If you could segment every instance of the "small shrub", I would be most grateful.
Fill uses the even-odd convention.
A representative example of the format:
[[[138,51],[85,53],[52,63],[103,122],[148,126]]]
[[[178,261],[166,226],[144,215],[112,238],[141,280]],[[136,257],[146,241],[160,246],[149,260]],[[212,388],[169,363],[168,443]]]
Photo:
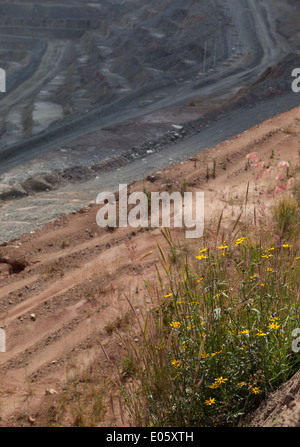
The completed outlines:
[[[300,179],[298,179],[294,182],[293,187],[293,196],[297,202],[299,209],[300,207]]]
[[[182,179],[181,188],[181,194],[182,194],[187,191],[187,190],[189,186],[187,181],[186,178],[184,178]]]
[[[290,127],[288,127],[284,129],[283,132],[288,135],[297,135],[298,133],[298,131],[297,130]]]
[[[296,199],[290,196],[286,196],[281,198],[273,208],[273,216],[277,224],[277,230],[283,238],[290,238],[294,236],[298,232],[299,228],[299,207]]]
[[[130,356],[125,356],[122,361],[121,363],[122,377],[124,378],[128,377],[132,377],[137,371],[137,367],[135,362],[133,358]]]
[[[66,426],[66,424],[76,427],[91,427],[98,426],[101,419],[104,413],[104,402],[108,388],[108,383],[106,383],[100,373],[95,370],[89,368],[83,372],[77,369],[74,377],[68,379],[63,391],[54,400],[53,396],[49,397],[49,401],[46,405],[47,425],[52,426]]]
[[[255,232],[248,224],[236,221],[232,230],[225,234],[220,230],[221,218],[216,229],[212,227],[204,236],[193,256],[178,254],[176,265],[168,263],[168,256],[161,251],[161,263],[166,274],[165,278],[159,277],[160,290],[148,288],[153,302],[158,304],[145,316],[137,316],[142,332],[142,342],[139,346],[124,343],[128,356],[137,367],[132,379],[132,387],[122,387],[124,399],[135,426],[182,427],[238,426],[245,415],[257,407],[267,394],[275,390],[295,374],[299,367],[299,356],[292,351],[291,334],[299,325],[300,312],[299,299],[300,258],[295,243],[279,243],[275,233],[270,230],[267,234]],[[283,222],[290,222],[294,217],[295,205],[287,199],[279,205]],[[168,234],[170,249],[174,246]]]
[[[69,242],[66,238],[63,238],[61,242],[61,248],[63,249],[69,247],[70,243]]]
[[[216,160],[214,157],[213,162],[213,174],[212,175],[215,180],[216,176]]]

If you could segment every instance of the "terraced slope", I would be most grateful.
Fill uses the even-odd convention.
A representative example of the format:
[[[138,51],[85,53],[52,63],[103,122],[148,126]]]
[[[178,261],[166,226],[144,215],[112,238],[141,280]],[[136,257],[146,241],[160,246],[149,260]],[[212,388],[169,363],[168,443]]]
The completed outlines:
[[[212,66],[212,52],[215,48],[215,61],[222,59],[227,51],[220,35],[229,18],[224,19],[212,3],[198,0],[164,2],[160,0],[145,3],[117,1],[113,2],[103,1],[95,3],[85,2],[8,2],[1,6],[0,23],[2,50],[0,54],[0,66],[7,70],[7,94],[1,97],[0,108],[2,115],[2,133],[1,142],[3,147],[46,130],[50,125],[55,126],[63,120],[81,116],[95,107],[103,106],[135,92],[140,97],[139,89],[145,88],[148,93],[159,87],[174,85],[180,78],[187,80],[196,75],[203,64],[204,43],[207,39],[207,69]]]
[[[155,265],[159,266],[156,241],[166,247],[159,230],[135,229],[117,229],[113,232],[101,229],[95,224],[98,206],[94,205],[60,218],[46,226],[0,245],[0,326],[4,328],[7,340],[6,353],[0,353],[0,425],[73,425],[79,424],[74,406],[76,402],[82,406],[86,395],[90,396],[91,386],[102,385],[104,412],[99,413],[93,423],[97,425],[116,426],[128,423],[125,412],[120,408],[118,391],[109,379],[116,378],[125,354],[121,340],[110,333],[116,328],[139,343],[140,337],[129,301],[137,313],[154,303],[150,301],[143,280],[154,286],[157,281]],[[238,136],[200,154],[196,158],[171,167],[131,186],[131,190],[165,191],[167,184],[177,190],[186,182],[192,190],[205,191],[205,219],[219,215],[219,210],[224,209],[224,221],[234,219],[239,215],[249,180],[250,183],[248,205],[249,210],[273,202],[273,194],[268,192],[274,180],[268,175],[255,181],[256,168],[245,170],[245,156],[255,149],[262,159],[271,161],[274,166],[284,157],[294,166],[298,164],[299,108],[258,125]],[[206,165],[212,166],[214,157],[217,161],[216,178],[206,181]],[[183,233],[172,230],[174,241],[185,238]],[[16,268],[20,260],[25,261],[22,268]],[[191,240],[192,249],[197,245],[197,241]],[[91,424],[91,419],[86,419],[85,424]],[[88,407],[84,407],[88,416]]]

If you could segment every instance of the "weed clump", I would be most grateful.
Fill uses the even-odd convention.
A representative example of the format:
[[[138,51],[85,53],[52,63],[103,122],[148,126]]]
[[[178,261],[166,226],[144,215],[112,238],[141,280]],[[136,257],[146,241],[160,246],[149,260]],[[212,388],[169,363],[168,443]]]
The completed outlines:
[[[276,222],[277,226],[277,231],[281,234],[283,238],[293,238],[299,230],[299,219],[300,215],[298,203],[296,199],[290,196],[285,196],[280,198],[280,199],[273,208],[273,217]]]
[[[300,260],[297,242],[283,241],[277,231],[258,232],[255,224],[236,222],[230,232],[221,234],[221,217],[217,226],[207,230],[195,252],[191,256],[177,248],[176,263],[171,261],[172,256],[162,253],[160,258],[166,278],[159,277],[160,286],[158,291],[147,285],[148,292],[157,304],[147,315],[140,319],[143,342],[138,348],[132,344],[125,344],[127,351],[127,361],[133,374],[131,383],[122,388],[128,411],[136,426],[237,426],[248,412],[256,407],[268,393],[276,389],[293,375],[299,367],[299,357],[292,349],[292,332],[300,323],[299,288]],[[279,215],[285,237],[294,233],[294,202],[286,201],[279,208]],[[163,230],[163,234],[174,252],[174,247],[169,230]]]

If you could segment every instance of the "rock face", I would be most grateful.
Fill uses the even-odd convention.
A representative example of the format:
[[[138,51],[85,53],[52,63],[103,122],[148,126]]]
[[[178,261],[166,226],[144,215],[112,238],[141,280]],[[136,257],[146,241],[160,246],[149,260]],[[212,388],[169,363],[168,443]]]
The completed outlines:
[[[42,178],[40,177],[30,177],[21,183],[21,187],[28,193],[47,191],[52,189],[52,185]]]
[[[26,196],[27,194],[26,190],[19,185],[14,185],[16,186],[11,187],[8,185],[0,185],[0,201],[12,200]]]
[[[284,384],[275,392],[269,395],[256,410],[247,416],[241,426],[248,427],[300,427],[300,369],[289,381]]]
[[[9,268],[9,273],[11,274],[15,274],[19,273],[25,269],[28,265],[28,263],[25,259],[21,258],[15,258],[9,259],[11,258],[6,258],[0,255],[0,263],[7,264],[8,264]]]

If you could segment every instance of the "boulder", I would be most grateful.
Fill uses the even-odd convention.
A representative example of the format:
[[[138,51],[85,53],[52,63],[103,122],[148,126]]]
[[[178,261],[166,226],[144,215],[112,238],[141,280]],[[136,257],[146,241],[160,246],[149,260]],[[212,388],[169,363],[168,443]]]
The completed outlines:
[[[21,183],[21,187],[29,194],[51,190],[53,187],[51,184],[44,179],[40,177],[36,176],[32,177],[30,177],[25,180]]]

